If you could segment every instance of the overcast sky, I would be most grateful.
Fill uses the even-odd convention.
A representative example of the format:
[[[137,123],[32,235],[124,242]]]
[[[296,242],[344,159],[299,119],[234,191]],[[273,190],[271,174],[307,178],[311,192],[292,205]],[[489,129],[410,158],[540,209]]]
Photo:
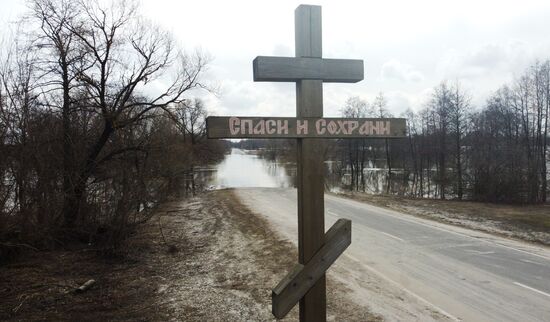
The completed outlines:
[[[476,105],[481,105],[489,94],[505,83],[510,82],[537,59],[541,60],[550,59],[550,1],[442,1],[310,1],[323,7],[323,57],[328,58],[364,59],[366,80],[353,84],[324,84],[324,116],[339,116],[339,111],[349,96],[358,96],[371,102],[380,90],[385,93],[391,111],[396,116],[409,107],[418,111],[428,99],[431,89],[443,80],[459,80],[470,93]],[[216,115],[269,116],[293,116],[295,112],[295,87],[293,83],[253,83],[252,78],[252,61],[257,55],[294,56],[294,10],[302,1],[222,1],[142,0],[142,14],[173,32],[178,42],[187,49],[201,48],[213,57],[206,79],[220,85],[220,96],[194,92],[204,98],[211,113]],[[6,25],[25,10],[25,0],[0,0],[0,30],[5,30]]]

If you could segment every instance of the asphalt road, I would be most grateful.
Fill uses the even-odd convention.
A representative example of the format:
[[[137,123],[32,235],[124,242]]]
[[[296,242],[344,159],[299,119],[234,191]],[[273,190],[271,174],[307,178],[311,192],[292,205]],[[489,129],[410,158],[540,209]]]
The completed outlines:
[[[326,230],[339,218],[352,219],[352,244],[345,253],[352,264],[394,285],[452,320],[477,321],[550,321],[550,249],[434,222],[348,199],[325,195]],[[236,190],[238,195],[244,203],[258,213],[265,215],[284,236],[296,242],[296,189],[248,188]]]

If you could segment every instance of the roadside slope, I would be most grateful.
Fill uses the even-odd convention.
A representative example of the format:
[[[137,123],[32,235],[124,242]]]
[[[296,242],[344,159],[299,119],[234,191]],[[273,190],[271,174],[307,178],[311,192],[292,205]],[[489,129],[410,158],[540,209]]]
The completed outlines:
[[[119,258],[107,260],[98,256],[93,248],[42,253],[23,258],[0,268],[0,320],[13,321],[53,320],[58,321],[97,321],[101,320],[130,321],[263,321],[274,320],[271,314],[271,290],[294,264],[296,257],[296,247],[272,229],[266,220],[253,214],[237,200],[232,190],[221,190],[207,193],[195,198],[165,204],[148,223],[144,224],[128,242],[128,251]],[[377,321],[381,319],[347,298],[350,290],[335,280],[329,279],[328,308],[329,320],[358,321]],[[73,289],[89,279],[96,279],[96,286],[81,294],[72,293]],[[297,319],[296,307],[285,320],[292,321]]]

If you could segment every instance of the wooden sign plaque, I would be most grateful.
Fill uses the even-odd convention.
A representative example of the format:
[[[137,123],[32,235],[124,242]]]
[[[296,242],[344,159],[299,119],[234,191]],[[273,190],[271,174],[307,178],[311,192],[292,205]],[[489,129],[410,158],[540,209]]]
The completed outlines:
[[[404,137],[406,133],[406,119],[398,118],[298,118],[271,117],[209,117],[207,120],[208,138],[328,138],[397,138]]]

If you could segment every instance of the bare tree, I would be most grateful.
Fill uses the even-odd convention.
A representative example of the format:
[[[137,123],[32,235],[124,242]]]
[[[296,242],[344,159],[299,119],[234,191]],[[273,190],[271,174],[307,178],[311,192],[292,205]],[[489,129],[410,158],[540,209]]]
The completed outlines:
[[[28,208],[32,205],[31,176],[32,170],[29,164],[31,157],[30,125],[32,121],[33,111],[36,107],[35,82],[36,67],[34,53],[28,48],[27,44],[18,41],[13,43],[8,50],[0,70],[0,76],[3,92],[1,115],[4,125],[4,147],[6,151],[5,157],[9,160],[8,180],[13,178],[16,189],[11,200],[21,215],[23,226],[27,229],[30,221]]]
[[[351,180],[350,185],[353,190],[359,190],[360,185],[363,191],[365,190],[365,181],[364,170],[366,161],[366,155],[368,147],[365,139],[351,139],[347,140],[344,140],[346,146],[344,159],[348,161],[346,163],[351,171]],[[360,118],[365,117],[369,112],[369,106],[367,102],[357,97],[350,97],[346,102],[344,107],[341,112],[343,117],[352,118]]]
[[[449,128],[449,113],[451,106],[451,90],[446,82],[442,82],[434,91],[430,105],[432,110],[433,124],[434,127],[437,132],[438,142],[437,162],[438,166],[438,176],[437,180],[439,184],[439,195],[441,199],[446,199],[446,189],[448,180],[447,175],[447,144]]]
[[[168,33],[139,18],[135,4],[122,1],[116,2],[112,8],[107,9],[98,4],[82,0],[79,4],[82,12],[70,27],[70,31],[88,53],[85,65],[90,66],[79,73],[78,79],[83,85],[84,94],[87,99],[87,107],[102,117],[103,124],[101,132],[87,153],[83,166],[80,170],[69,201],[63,210],[67,225],[73,224],[78,217],[81,201],[85,194],[87,181],[102,161],[101,153],[115,131],[140,121],[150,116],[155,110],[163,109],[184,100],[183,94],[192,88],[203,85],[199,82],[199,77],[208,60],[200,53],[191,56],[183,54],[176,49]],[[145,90],[148,84],[154,83],[161,75],[165,75],[174,68],[178,68],[172,80],[162,79],[170,82],[163,91],[150,97],[136,94],[137,89]],[[127,152],[130,147],[126,147],[116,151],[112,151],[110,155]]]
[[[203,102],[199,99],[192,100],[186,100],[177,105],[175,113],[177,118],[177,123],[184,137],[184,142],[189,138],[192,145],[196,144],[198,140],[202,138],[206,133],[206,122],[207,112]]]
[[[381,91],[374,100],[373,104],[373,108],[377,116],[381,118],[385,118],[392,117],[390,113],[388,112],[387,107],[387,101],[383,93]],[[390,144],[388,139],[384,139],[384,143],[386,158],[386,162],[388,170],[387,172],[386,187],[386,193],[389,194],[391,190],[392,180],[392,166],[391,149]]]
[[[227,146],[203,140],[205,108],[201,101],[188,99],[189,90],[206,87],[198,80],[209,60],[203,53],[185,54],[177,48],[168,33],[140,18],[135,2],[115,0],[112,4],[90,0],[31,0],[28,13],[19,25],[21,30],[2,48],[0,70],[0,214],[0,253],[4,250],[5,241],[15,238],[38,247],[48,247],[70,237],[85,238],[92,243],[100,234],[106,250],[116,248],[129,232],[132,225],[147,219],[151,209],[170,196],[176,195],[181,187],[177,182],[180,170],[191,168],[197,163],[208,163],[221,159]],[[184,131],[179,132],[179,123],[168,117],[175,106],[185,104]]]
[[[456,193],[459,200],[462,200],[464,192],[463,181],[462,142],[467,129],[467,119],[470,107],[470,98],[466,92],[461,87],[460,83],[458,81],[452,85],[449,95],[450,95],[449,114],[449,122],[453,132],[454,137],[455,159],[455,171]]]
[[[32,46],[40,52],[41,85],[45,103],[50,107],[61,110],[62,119],[63,165],[62,171],[63,181],[63,198],[64,208],[67,212],[73,202],[75,185],[78,179],[75,167],[75,153],[73,147],[71,128],[71,122],[74,106],[72,94],[76,85],[76,77],[89,66],[84,66],[86,53],[81,47],[70,28],[79,14],[80,7],[73,1],[63,0],[34,0],[31,4],[31,15],[29,19],[31,23],[35,22],[39,24],[40,28],[32,37]],[[65,217],[70,217],[69,213],[64,213]]]
[[[412,180],[410,192],[413,196],[419,196],[419,188],[418,181],[422,175],[421,166],[419,169],[419,157],[418,153],[419,147],[419,136],[418,129],[421,127],[418,123],[419,117],[412,109],[408,108],[404,115],[407,121],[407,138],[409,151],[410,161],[412,168],[413,175]]]
[[[539,197],[538,199],[543,202],[546,202],[547,198],[547,162],[548,131],[550,96],[550,61],[542,63],[537,62],[532,68],[533,79],[534,83],[534,104],[533,108],[536,119],[536,130],[535,139],[537,159],[536,165],[538,169],[540,180]]]

